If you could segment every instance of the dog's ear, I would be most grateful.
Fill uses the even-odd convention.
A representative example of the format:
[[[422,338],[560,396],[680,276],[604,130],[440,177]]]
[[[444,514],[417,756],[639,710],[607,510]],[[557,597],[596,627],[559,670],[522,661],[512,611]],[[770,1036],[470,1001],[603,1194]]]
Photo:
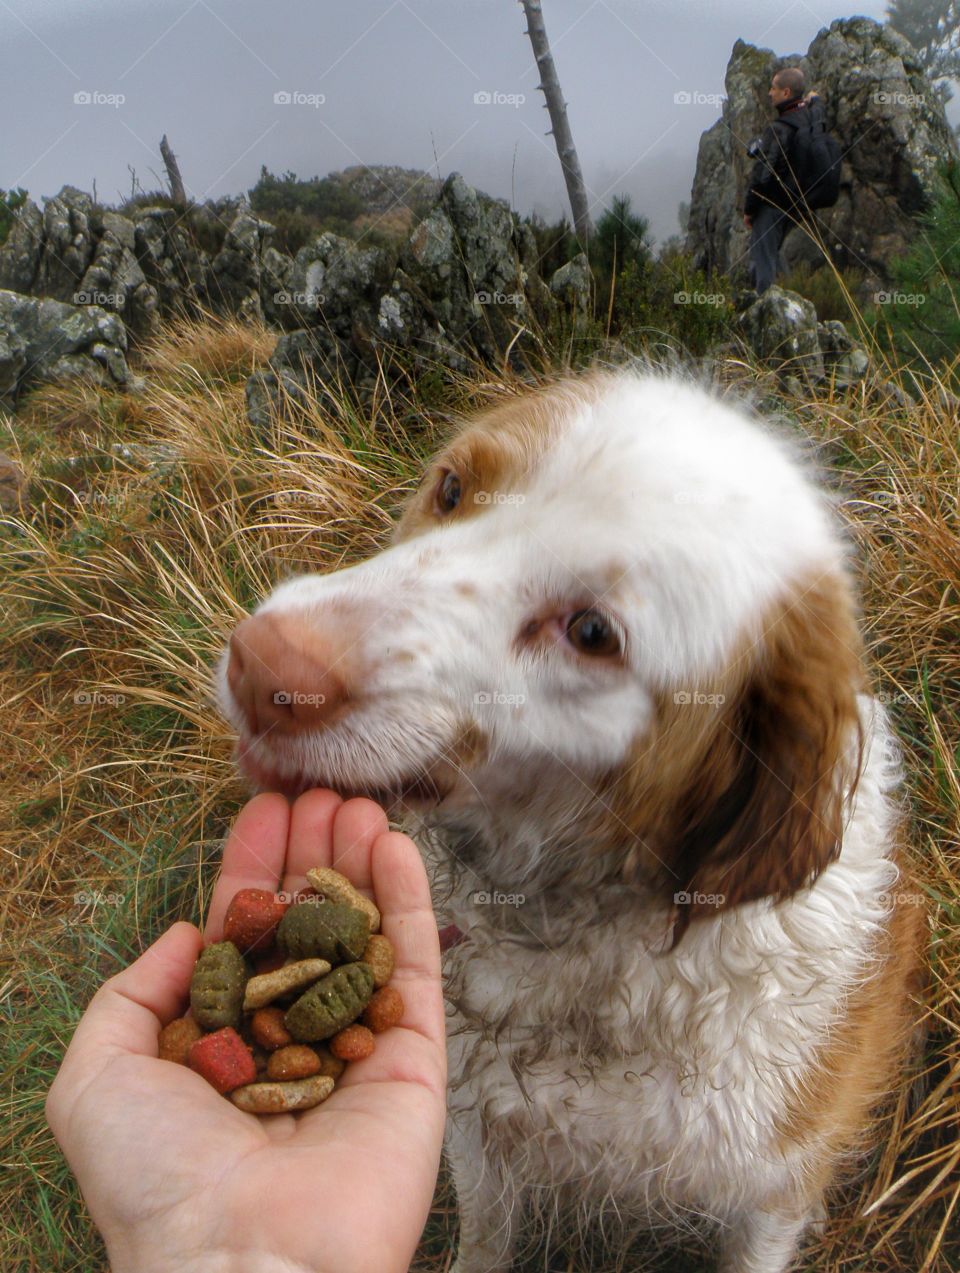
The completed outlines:
[[[810,883],[840,853],[844,799],[856,786],[862,761],[863,740],[855,694],[862,686],[861,644],[849,591],[844,579],[828,576],[797,592],[767,620],[762,636],[743,661],[750,668],[718,718],[710,744],[678,805],[674,822],[673,893],[679,895],[673,941],[677,942],[694,918],[768,896],[779,901]]]

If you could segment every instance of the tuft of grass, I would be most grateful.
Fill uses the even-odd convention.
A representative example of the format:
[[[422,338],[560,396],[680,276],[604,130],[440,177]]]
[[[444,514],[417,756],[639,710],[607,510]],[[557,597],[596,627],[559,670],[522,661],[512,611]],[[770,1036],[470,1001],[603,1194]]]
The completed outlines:
[[[253,429],[245,415],[244,381],[270,354],[274,338],[262,328],[208,318],[170,326],[141,353],[144,387],[129,394],[75,384],[43,388],[24,404],[4,448],[17,456],[32,480],[28,510],[0,524],[0,638],[8,655],[0,667],[7,779],[0,800],[0,949],[7,971],[0,980],[4,1189],[0,1226],[0,1267],[15,1273],[54,1268],[69,1273],[106,1268],[102,1248],[43,1118],[43,1098],[74,1024],[97,986],[177,918],[196,919],[206,906],[224,832],[245,797],[232,763],[232,739],[212,708],[209,674],[235,621],[283,577],[294,572],[332,570],[377,551],[389,533],[395,512],[456,415],[518,392],[521,378],[507,369],[452,376],[440,369],[399,386],[384,374],[364,400],[336,376],[286,408],[266,432]],[[853,391],[785,400],[777,380],[743,358],[720,366],[721,375],[778,408],[817,447],[862,561],[864,627],[878,691],[890,703],[906,748],[916,867],[931,903],[931,987],[926,1005],[927,1041],[918,1084],[905,1083],[886,1116],[884,1137],[862,1173],[837,1191],[829,1227],[808,1249],[808,1267],[827,1273],[943,1272],[960,1266],[958,1127],[960,1120],[960,603],[960,458],[956,425],[936,384],[897,407],[870,382]],[[416,1267],[435,1273],[450,1267],[457,1205],[443,1172]],[[699,1269],[703,1253],[694,1243],[661,1251],[652,1238],[622,1254],[633,1269]],[[554,1251],[552,1267],[583,1271],[613,1265],[589,1246]],[[525,1269],[544,1268],[543,1252],[525,1259]]]

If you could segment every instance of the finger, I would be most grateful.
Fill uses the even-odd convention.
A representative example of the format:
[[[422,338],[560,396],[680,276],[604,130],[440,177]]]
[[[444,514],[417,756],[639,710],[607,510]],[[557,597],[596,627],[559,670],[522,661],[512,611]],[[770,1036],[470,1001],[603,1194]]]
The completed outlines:
[[[335,818],[333,829],[333,867],[347,876],[357,888],[369,894],[375,892],[371,868],[371,855],[375,841],[389,831],[389,823],[385,811],[371,799],[356,798],[345,802]],[[383,910],[385,903],[375,894],[375,899],[379,909]]]
[[[307,870],[313,867],[331,865],[333,856],[333,824],[335,816],[344,801],[336,792],[326,789],[313,789],[300,796],[294,803],[291,810],[285,873],[282,885],[284,893],[293,893],[305,886]]]
[[[402,833],[388,831],[375,840],[371,855],[372,881],[376,899],[382,914],[382,931],[394,947],[396,965],[391,983],[403,995],[405,1010],[402,1024],[419,1032],[442,1047],[444,1038],[444,1014],[441,985],[441,962],[438,931],[426,873],[419,851],[411,839]]]
[[[222,868],[213,893],[204,933],[205,943],[221,940],[224,915],[231,899],[239,889],[250,887],[276,890],[283,871],[287,845],[291,806],[280,793],[263,793],[253,798],[243,809],[230,832],[224,851]]]
[[[104,983],[92,999],[78,1026],[67,1054],[74,1062],[98,1052],[113,1051],[156,1056],[158,1052],[157,1036],[161,1027],[185,1011],[188,999],[190,978],[202,945],[200,933],[191,923],[179,922],[171,927],[130,966]]]

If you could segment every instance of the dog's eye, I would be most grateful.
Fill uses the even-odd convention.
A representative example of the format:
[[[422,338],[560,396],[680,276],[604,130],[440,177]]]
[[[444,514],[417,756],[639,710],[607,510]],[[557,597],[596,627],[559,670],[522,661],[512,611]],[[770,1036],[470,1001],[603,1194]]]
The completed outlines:
[[[452,512],[459,504],[461,497],[461,485],[459,477],[453,471],[448,471],[442,479],[437,489],[436,502],[438,510],[442,513]]]
[[[620,649],[620,640],[611,623],[596,610],[582,610],[573,615],[566,628],[566,635],[576,649],[586,654],[607,655],[617,654]]]

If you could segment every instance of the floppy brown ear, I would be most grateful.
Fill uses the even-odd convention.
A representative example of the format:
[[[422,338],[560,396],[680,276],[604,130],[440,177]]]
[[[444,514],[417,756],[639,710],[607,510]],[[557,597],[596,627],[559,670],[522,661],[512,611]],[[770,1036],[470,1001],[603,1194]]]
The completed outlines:
[[[674,937],[676,943],[694,918],[764,897],[783,899],[811,882],[840,853],[845,790],[856,788],[864,745],[855,696],[862,685],[861,643],[849,590],[843,578],[825,577],[797,590],[765,623],[762,638],[743,659],[751,667],[740,688],[718,719],[713,739],[676,810],[673,894],[680,894]],[[844,756],[852,740],[855,750],[852,765]]]

